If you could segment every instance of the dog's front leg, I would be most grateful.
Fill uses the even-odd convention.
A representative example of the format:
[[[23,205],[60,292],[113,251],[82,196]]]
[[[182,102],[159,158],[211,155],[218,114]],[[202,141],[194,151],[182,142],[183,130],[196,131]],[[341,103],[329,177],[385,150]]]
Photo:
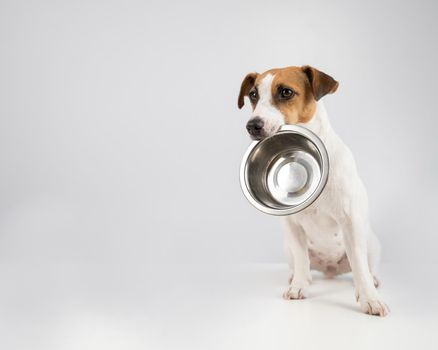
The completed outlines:
[[[311,280],[310,265],[306,236],[301,226],[290,220],[290,218],[286,218],[285,243],[285,249],[291,253],[292,263],[294,271],[289,285],[283,296],[286,299],[302,299],[308,296],[308,291]]]
[[[361,309],[366,313],[374,315],[385,316],[389,313],[388,306],[384,303],[375,287],[373,277],[369,269],[367,258],[367,235],[368,222],[359,216],[352,216],[346,220],[344,234],[344,240],[346,251],[352,271],[356,292],[356,297],[361,305]]]

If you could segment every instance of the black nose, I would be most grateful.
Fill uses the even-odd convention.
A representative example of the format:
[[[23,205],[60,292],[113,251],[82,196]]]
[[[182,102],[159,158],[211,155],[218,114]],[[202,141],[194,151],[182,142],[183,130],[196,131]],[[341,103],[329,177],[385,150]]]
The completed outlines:
[[[249,134],[253,136],[258,136],[261,134],[264,124],[263,120],[262,119],[258,117],[255,117],[248,121],[246,128]]]

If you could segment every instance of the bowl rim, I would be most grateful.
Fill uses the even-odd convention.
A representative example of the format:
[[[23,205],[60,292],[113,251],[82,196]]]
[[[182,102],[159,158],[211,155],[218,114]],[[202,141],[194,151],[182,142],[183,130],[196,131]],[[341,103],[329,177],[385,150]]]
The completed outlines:
[[[251,142],[244,155],[240,167],[240,187],[248,201],[257,209],[264,213],[277,216],[282,216],[291,215],[303,210],[312,204],[321,194],[328,180],[329,170],[329,158],[327,150],[320,138],[313,132],[304,126],[296,125],[282,125],[278,131],[273,135],[261,140],[255,140]],[[296,206],[288,208],[280,209],[273,208],[262,204],[253,197],[247,186],[245,174],[246,165],[247,161],[257,145],[272,137],[274,137],[281,133],[293,133],[302,135],[311,141],[315,146],[322,159],[321,177],[317,187],[313,193],[304,201],[300,204]]]

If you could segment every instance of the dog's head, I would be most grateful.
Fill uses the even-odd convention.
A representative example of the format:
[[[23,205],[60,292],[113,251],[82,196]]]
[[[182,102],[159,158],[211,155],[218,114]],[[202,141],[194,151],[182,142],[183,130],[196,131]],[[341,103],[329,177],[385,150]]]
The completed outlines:
[[[328,75],[310,66],[304,66],[302,67],[290,67],[278,69],[272,69],[261,74],[255,73],[251,73],[246,76],[242,83],[238,100],[238,107],[242,108],[244,104],[244,97],[247,96],[251,103],[253,111],[251,117],[246,126],[248,132],[253,139],[261,139],[271,135],[278,131],[281,125],[288,124],[307,123],[313,116],[316,109],[316,102],[322,97],[327,94],[335,92],[338,86],[338,82]]]

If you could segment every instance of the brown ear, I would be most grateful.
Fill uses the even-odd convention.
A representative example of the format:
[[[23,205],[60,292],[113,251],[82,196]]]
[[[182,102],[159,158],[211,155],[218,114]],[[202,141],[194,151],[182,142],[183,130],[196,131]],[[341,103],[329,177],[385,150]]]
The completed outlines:
[[[256,79],[258,75],[258,73],[250,73],[248,74],[247,74],[243,81],[241,85],[240,91],[238,99],[238,106],[240,110],[244,105],[244,97],[248,95],[249,92],[254,85]]]
[[[314,96],[317,101],[324,96],[329,93],[333,93],[337,90],[339,83],[330,76],[310,66],[303,66],[302,69],[306,75],[310,83],[312,90]]]

